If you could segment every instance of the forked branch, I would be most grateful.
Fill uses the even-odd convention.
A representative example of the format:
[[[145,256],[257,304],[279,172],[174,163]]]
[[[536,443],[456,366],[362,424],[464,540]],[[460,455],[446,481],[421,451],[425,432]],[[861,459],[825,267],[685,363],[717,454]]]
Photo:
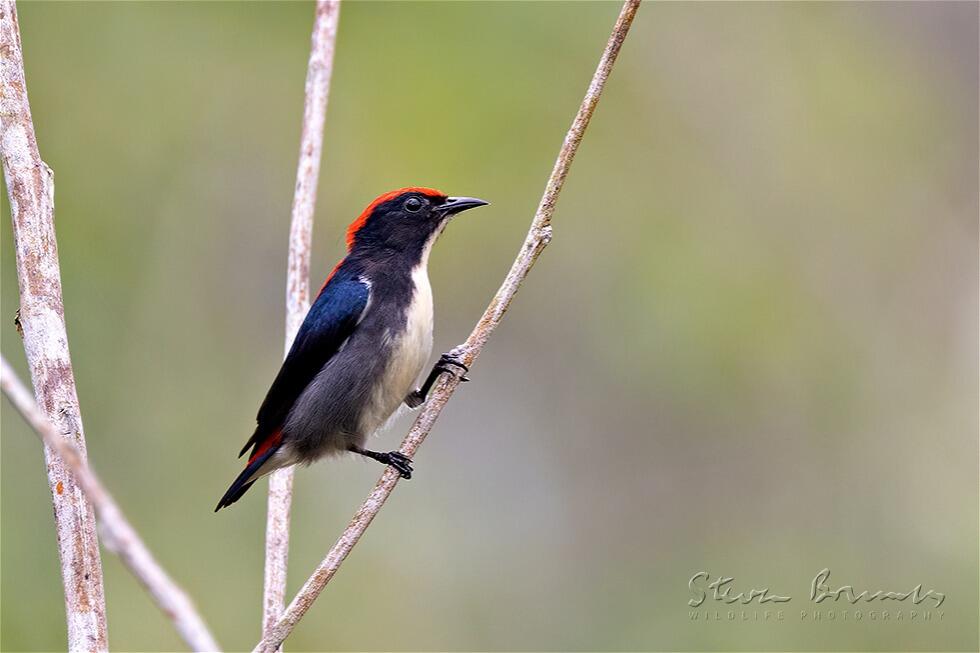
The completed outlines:
[[[0,384],[4,393],[42,439],[53,500],[68,618],[68,651],[108,651],[102,571],[96,527],[96,514],[105,548],[117,554],[149,592],[156,603],[173,622],[184,640],[196,650],[215,651],[219,648],[185,594],[160,567],[86,463],[85,443],[67,339],[53,211],[53,173],[40,157],[28,101],[16,7],[11,0],[0,0],[0,149],[11,208],[20,294],[19,319],[37,402],[31,396],[4,358],[0,357]]]
[[[169,577],[152,555],[94,472],[90,469],[81,453],[42,412],[5,358],[0,355],[0,388],[52,453],[70,473],[98,516],[102,540],[107,550],[115,553],[148,591],[156,604],[173,623],[181,637],[194,651],[218,651],[219,647],[184,591]]]
[[[490,336],[500,322],[522,282],[551,238],[551,219],[569,168],[638,8],[640,0],[626,0],[577,114],[566,136],[523,245],[507,276],[466,342],[454,350],[467,365],[472,365]],[[263,637],[254,650],[265,652],[275,651],[306,613],[370,524],[398,482],[399,474],[389,466],[335,544],[286,609],[281,618]],[[411,457],[425,439],[442,410],[459,384],[459,378],[443,375],[401,446],[399,451]]]
[[[0,151],[11,210],[20,296],[19,319],[25,352],[37,400],[49,418],[57,424],[63,440],[72,442],[84,460],[85,441],[67,338],[58,254],[54,226],[54,174],[40,157],[28,99],[16,6],[12,0],[0,0]],[[54,511],[67,617],[67,648],[71,651],[104,651],[108,649],[104,589],[95,518],[92,509],[65,464],[46,446],[44,452]]]

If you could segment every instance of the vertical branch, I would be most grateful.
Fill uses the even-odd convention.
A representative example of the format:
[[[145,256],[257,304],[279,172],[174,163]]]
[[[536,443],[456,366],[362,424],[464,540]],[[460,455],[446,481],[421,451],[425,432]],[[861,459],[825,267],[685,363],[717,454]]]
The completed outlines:
[[[305,88],[305,97],[300,150],[291,220],[287,275],[285,352],[289,351],[293,340],[309,308],[310,299],[309,276],[313,220],[319,175],[326,110],[329,92],[340,7],[340,0],[317,0]],[[287,576],[290,510],[294,472],[293,467],[275,471],[270,477],[267,515],[263,613],[263,635],[276,623],[283,611]]]
[[[103,541],[107,549],[118,555],[124,564],[147,590],[156,604],[173,623],[181,637],[196,651],[219,651],[218,646],[187,596],[159,565],[94,472],[89,468],[80,451],[69,439],[63,437],[35,403],[6,360],[0,356],[0,388],[45,444],[71,472],[98,515]]]
[[[0,0],[0,151],[11,211],[20,297],[19,317],[23,336],[23,342],[37,400],[63,437],[74,445],[83,459],[87,453],[67,338],[53,211],[54,207],[53,171],[40,158],[27,93],[18,20],[14,0]],[[54,510],[67,616],[68,650],[73,651],[106,651],[108,646],[102,570],[94,514],[91,506],[62,459],[45,446],[45,457]]]
[[[639,6],[641,0],[626,0],[577,114],[567,133],[524,243],[504,281],[466,342],[454,350],[467,365],[472,365],[490,336],[497,327],[519,288],[543,250],[551,240],[551,219],[571,163],[599,100],[607,80]],[[306,613],[356,544],[393,490],[399,479],[399,473],[389,466],[340,537],[292,601],[276,624],[266,632],[254,651],[270,652],[276,650]],[[430,431],[439,415],[460,382],[456,376],[443,375],[399,449],[408,456],[413,456]]]

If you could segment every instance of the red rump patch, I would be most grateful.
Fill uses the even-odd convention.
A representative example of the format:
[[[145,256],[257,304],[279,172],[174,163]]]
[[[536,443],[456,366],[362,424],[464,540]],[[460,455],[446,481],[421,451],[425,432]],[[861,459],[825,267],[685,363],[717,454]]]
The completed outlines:
[[[352,222],[347,231],[346,240],[348,251],[353,245],[354,237],[357,232],[365,223],[374,210],[381,204],[405,193],[416,192],[431,197],[438,197],[443,198],[447,196],[440,191],[431,188],[421,187],[405,187],[381,195],[371,202],[368,206],[356,220]]]
[[[279,445],[282,439],[282,434],[281,429],[277,429],[259,445],[248,459],[248,465],[250,465],[257,459],[266,453],[273,447]]]

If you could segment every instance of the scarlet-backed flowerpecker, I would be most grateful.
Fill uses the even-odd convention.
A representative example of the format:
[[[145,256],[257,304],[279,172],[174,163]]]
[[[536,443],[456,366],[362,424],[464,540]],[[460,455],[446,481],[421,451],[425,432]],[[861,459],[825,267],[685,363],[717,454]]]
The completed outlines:
[[[368,437],[385,424],[402,404],[415,408],[424,401],[431,386],[442,372],[463,374],[467,368],[455,357],[444,353],[419,389],[414,386],[431,352],[433,320],[432,294],[426,269],[431,248],[451,218],[459,212],[489,203],[471,197],[450,197],[432,188],[408,187],[387,193],[375,199],[347,229],[347,254],[328,277],[312,305],[258,413],[256,430],[239,455],[252,448],[248,463],[218,503],[216,511],[237,501],[259,478],[279,468],[299,463],[307,464],[327,455],[352,452],[394,467],[404,479],[412,477],[411,459],[397,451],[377,452],[365,448]]]

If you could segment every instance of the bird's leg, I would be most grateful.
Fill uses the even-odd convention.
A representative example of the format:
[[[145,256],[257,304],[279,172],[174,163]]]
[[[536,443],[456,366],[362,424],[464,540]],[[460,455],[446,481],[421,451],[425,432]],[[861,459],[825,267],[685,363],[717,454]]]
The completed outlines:
[[[421,387],[408,395],[404,401],[411,409],[419,406],[425,401],[432,386],[442,373],[447,373],[460,376],[460,382],[466,382],[470,379],[464,375],[470,369],[462,361],[461,357],[451,352],[441,354],[439,359]]]
[[[364,449],[352,444],[349,448],[350,451],[373,459],[383,464],[393,467],[403,479],[411,479],[413,470],[411,458],[398,451],[382,452],[378,452]]]

